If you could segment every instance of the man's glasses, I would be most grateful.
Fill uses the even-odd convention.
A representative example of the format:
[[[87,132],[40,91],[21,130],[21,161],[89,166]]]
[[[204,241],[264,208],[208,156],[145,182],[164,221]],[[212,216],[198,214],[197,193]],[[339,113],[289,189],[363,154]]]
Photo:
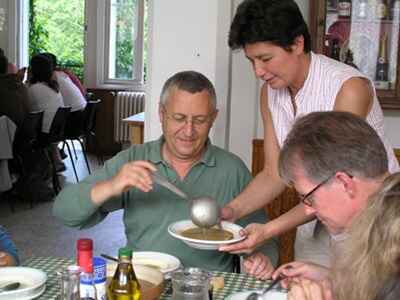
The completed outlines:
[[[331,179],[334,175],[332,175],[327,178],[314,187],[311,191],[302,196],[300,196],[300,201],[306,205],[310,207],[312,207],[313,201],[314,203],[314,199],[315,198],[311,197],[317,190]]]
[[[313,201],[314,203],[314,199],[312,196],[319,188],[325,184],[331,179],[335,176],[336,173],[332,175],[327,177],[327,178],[314,187],[311,191],[306,194],[302,196],[300,194],[300,201],[304,204],[310,207],[312,207]],[[353,176],[347,173],[345,174],[351,178],[353,178]]]
[[[192,126],[200,127],[205,125],[208,124],[214,114],[214,112],[209,115],[202,115],[190,117],[186,115],[178,113],[168,114],[168,113],[164,107],[163,109],[164,114],[165,113],[166,117],[172,121],[178,126],[183,126],[189,123],[190,122],[194,125]]]

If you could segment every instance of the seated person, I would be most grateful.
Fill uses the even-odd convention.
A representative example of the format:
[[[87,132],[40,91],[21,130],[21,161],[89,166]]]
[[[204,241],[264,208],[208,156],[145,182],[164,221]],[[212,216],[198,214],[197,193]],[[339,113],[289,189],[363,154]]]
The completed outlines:
[[[315,215],[335,237],[332,246],[340,259],[346,257],[346,262],[341,265],[335,257],[335,267],[340,266],[340,281],[342,285],[350,282],[350,278],[355,278],[347,288],[342,299],[369,299],[364,295],[373,295],[370,289],[375,289],[374,285],[367,286],[363,279],[370,277],[369,283],[376,282],[391,274],[393,269],[390,265],[398,259],[400,252],[392,250],[400,247],[395,242],[400,240],[399,232],[386,225],[393,221],[393,228],[397,228],[398,222],[390,219],[399,206],[393,197],[385,203],[382,194],[393,195],[398,186],[391,193],[387,191],[394,186],[394,177],[399,183],[400,177],[398,173],[389,177],[387,154],[384,145],[375,130],[363,120],[355,115],[345,112],[314,112],[297,120],[284,143],[279,158],[279,173],[283,181],[293,186],[298,192],[301,200],[304,204],[309,215]],[[319,281],[329,278],[331,270],[316,264],[297,261],[282,265],[274,274],[273,278],[281,274],[293,280],[300,278]],[[359,226],[357,221],[353,221],[360,215],[369,214]],[[354,224],[356,235],[349,239],[349,227]],[[371,265],[368,272],[366,266],[372,261],[378,261],[377,265]],[[377,196],[371,197],[383,187],[383,190]],[[351,298],[349,290],[357,296]],[[339,290],[335,286],[334,293]],[[392,257],[387,253],[393,253]]]
[[[22,83],[18,77],[14,74],[7,74],[7,67],[8,61],[5,56],[0,55],[0,115],[5,115],[9,118],[19,127],[22,123],[25,116],[28,111],[28,95],[26,87]]]
[[[45,56],[40,54],[32,57],[30,64],[30,76],[28,85],[29,105],[29,111],[38,111],[43,110],[44,112],[42,130],[45,133],[49,133],[52,121],[58,108],[64,106],[62,95],[59,91],[59,84],[52,78],[53,72],[52,62]]]
[[[118,209],[124,209],[124,222],[128,246],[137,251],[161,251],[177,256],[186,267],[198,267],[210,270],[233,271],[233,258],[231,254],[214,251],[206,251],[192,248],[168,234],[167,228],[171,223],[189,218],[188,205],[186,201],[158,184],[154,186],[151,174],[156,171],[165,177],[192,198],[206,196],[216,199],[221,206],[237,195],[251,179],[250,173],[242,161],[236,156],[212,144],[208,137],[209,132],[217,115],[215,90],[211,82],[202,74],[192,71],[186,71],[175,74],[167,80],[162,90],[159,107],[159,113],[163,134],[158,140],[132,146],[105,163],[104,167],[94,173],[78,184],[66,186],[56,198],[53,210],[54,215],[63,221],[65,225],[82,228],[90,227],[102,221],[109,213]],[[246,270],[257,276],[270,275],[277,260],[277,244],[275,240],[270,240],[259,248],[250,258],[257,265]],[[239,221],[242,226],[255,221],[262,222],[266,219],[265,213],[260,210]]]
[[[14,244],[9,236],[3,226],[0,226],[0,267],[10,266],[14,266],[19,264],[19,260],[17,250]]]
[[[45,52],[47,53],[41,53],[47,56],[52,61],[56,76],[56,80],[59,81],[61,92],[64,98],[64,103],[66,102],[65,97],[69,98],[74,96],[77,99],[71,104],[64,104],[72,107],[71,111],[76,111],[74,103],[79,104],[84,108],[86,104],[85,95],[86,95],[86,91],[79,79],[76,75],[69,70],[64,68],[60,68],[58,65],[57,58],[54,54]],[[79,92],[80,96],[82,96],[85,101],[84,104],[81,98],[76,95],[76,92]],[[61,83],[61,79],[67,82]],[[61,86],[64,84],[65,87]],[[69,85],[72,84],[73,86]],[[62,91],[65,90],[65,92]],[[70,99],[73,100],[75,99]],[[78,101],[79,98],[79,103]]]
[[[399,229],[400,217],[400,172],[386,178],[380,191],[371,197],[365,209],[356,217],[348,231],[349,235],[343,246],[344,252],[338,253],[333,270],[333,274],[322,282],[312,281],[303,278],[298,280],[291,288],[288,299],[297,300],[356,300],[360,299],[367,300],[391,300],[400,299],[400,280],[399,275],[400,267],[399,263],[400,251],[400,233]],[[308,268],[308,264],[304,264],[302,268]]]

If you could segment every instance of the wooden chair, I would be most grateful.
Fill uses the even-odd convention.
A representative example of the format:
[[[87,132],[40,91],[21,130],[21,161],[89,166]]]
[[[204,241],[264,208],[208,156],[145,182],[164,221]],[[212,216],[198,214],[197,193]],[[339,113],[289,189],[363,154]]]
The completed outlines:
[[[271,221],[284,213],[288,211],[299,203],[298,196],[296,192],[293,188],[286,188],[286,190],[278,197],[273,201],[270,204],[266,205],[265,210]],[[296,235],[296,228],[279,237],[279,265],[289,262],[294,260],[294,243]],[[252,175],[255,176],[263,169],[264,165],[264,144],[262,139],[253,139],[252,158]]]

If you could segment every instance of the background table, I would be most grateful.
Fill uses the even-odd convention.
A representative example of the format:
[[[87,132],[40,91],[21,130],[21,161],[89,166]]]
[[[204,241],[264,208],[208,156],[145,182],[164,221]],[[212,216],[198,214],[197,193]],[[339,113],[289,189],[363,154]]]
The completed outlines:
[[[131,144],[143,144],[144,140],[144,124],[145,114],[146,113],[143,112],[139,113],[123,119],[122,121],[126,123],[127,123],[130,128],[131,140]]]
[[[39,269],[45,272],[48,277],[46,284],[46,291],[37,299],[46,300],[56,300],[59,292],[59,284],[56,272],[69,265],[75,264],[72,259],[49,257],[34,257],[27,260],[23,263],[23,266]],[[224,272],[211,272],[211,276],[220,276],[224,277],[224,289],[214,291],[213,300],[221,300],[226,298],[229,294],[246,290],[261,289],[268,286],[269,282],[261,281],[257,280],[254,278],[245,274],[230,273]],[[164,291],[160,298],[161,300],[171,299],[172,290],[170,281],[166,281]]]

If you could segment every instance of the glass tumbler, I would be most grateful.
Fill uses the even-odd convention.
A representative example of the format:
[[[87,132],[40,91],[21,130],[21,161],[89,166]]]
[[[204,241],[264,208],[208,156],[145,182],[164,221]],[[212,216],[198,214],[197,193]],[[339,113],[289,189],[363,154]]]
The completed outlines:
[[[172,299],[175,300],[209,300],[209,295],[210,275],[208,272],[198,268],[184,268],[176,271],[172,273],[171,277],[173,290]]]
[[[80,267],[75,265],[71,265],[63,269],[57,273],[60,283],[60,292],[58,300],[80,300],[80,292],[79,288],[80,282],[80,275],[81,271]]]

